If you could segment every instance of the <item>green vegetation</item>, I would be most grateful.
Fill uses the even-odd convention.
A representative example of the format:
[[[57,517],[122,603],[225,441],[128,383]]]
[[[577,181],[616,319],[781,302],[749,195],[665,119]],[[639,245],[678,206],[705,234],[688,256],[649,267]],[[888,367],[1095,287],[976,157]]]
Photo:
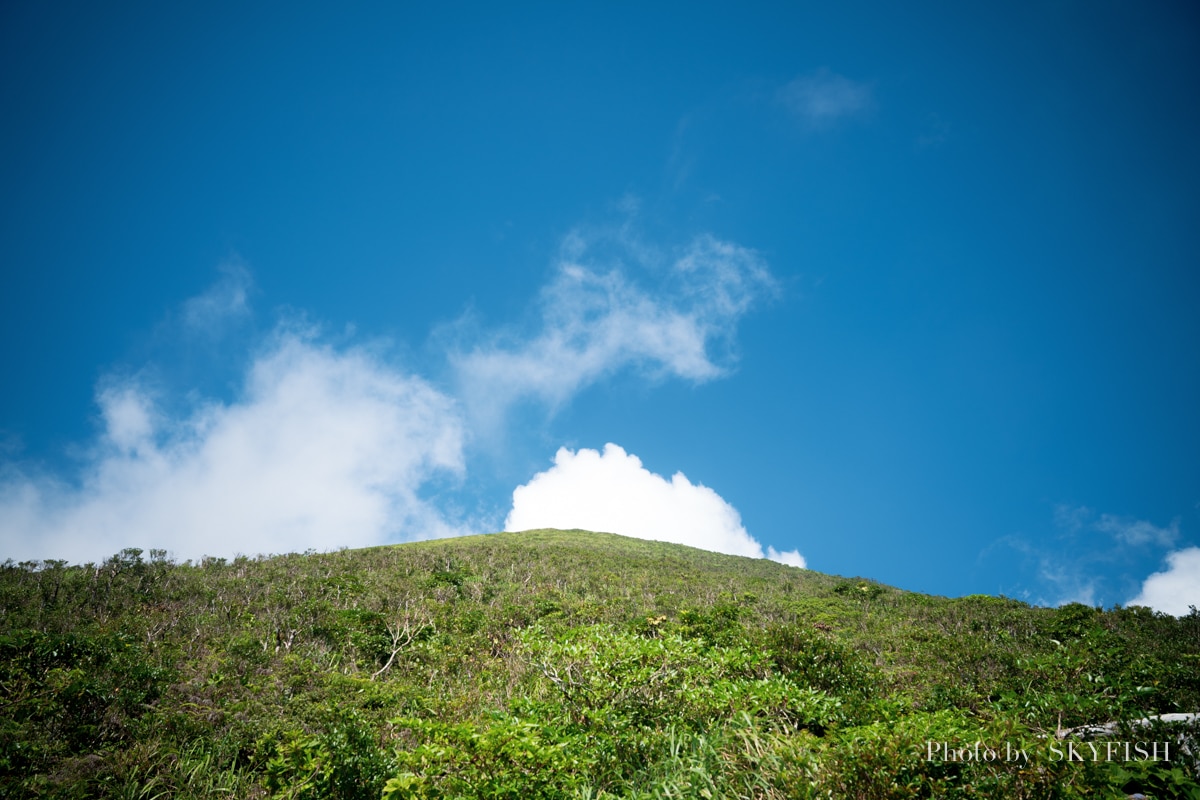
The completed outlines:
[[[936,598],[754,560],[603,534],[538,530],[351,551],[172,565],[160,551],[125,551],[102,564],[72,567],[60,562],[5,564],[0,572],[0,797],[125,798],[631,798],[1062,798],[1146,796],[1200,798],[1195,762],[1179,752],[1179,730],[1127,729],[1116,740],[1172,743],[1171,761],[1107,760],[1065,760],[1055,730],[1154,714],[1200,711],[1200,613],[1179,619],[1141,609],[1039,608],[995,597]],[[945,755],[977,744],[999,754],[992,762]]]

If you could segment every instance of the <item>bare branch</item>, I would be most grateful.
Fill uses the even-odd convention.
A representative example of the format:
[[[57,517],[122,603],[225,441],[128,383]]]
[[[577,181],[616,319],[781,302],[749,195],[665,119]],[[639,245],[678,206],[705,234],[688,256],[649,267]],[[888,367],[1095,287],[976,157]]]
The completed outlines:
[[[387,626],[392,641],[391,646],[391,653],[386,663],[377,671],[371,675],[371,680],[376,679],[390,668],[399,652],[412,643],[418,635],[428,628],[433,628],[432,622],[426,617],[420,620],[420,624],[414,627],[414,619],[407,611],[409,603],[405,602],[405,614],[403,618]]]

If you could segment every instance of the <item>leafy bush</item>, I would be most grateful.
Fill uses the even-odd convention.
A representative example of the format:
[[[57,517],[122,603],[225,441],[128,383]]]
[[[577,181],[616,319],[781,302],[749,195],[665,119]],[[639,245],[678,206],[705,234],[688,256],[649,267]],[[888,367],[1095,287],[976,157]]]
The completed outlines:
[[[0,726],[0,788],[14,786],[53,762],[131,740],[142,734],[137,721],[160,695],[172,674],[154,663],[137,643],[125,634],[87,633],[45,634],[27,629],[0,636],[0,684],[4,689],[5,720]]]
[[[823,730],[841,720],[839,700],[818,689],[799,685],[773,670],[769,654],[740,645],[720,647],[670,633],[649,639],[600,625],[578,628],[555,640],[537,626],[522,632],[521,639],[532,667],[543,679],[541,687],[532,694],[542,702],[526,706],[560,724],[586,729],[605,728],[617,730],[674,725],[698,729],[743,712],[772,720],[773,724],[793,729]]]
[[[266,765],[267,786],[275,798],[291,800],[373,800],[379,797],[387,777],[395,768],[384,754],[371,729],[352,711],[333,712],[323,730],[318,733],[289,732],[277,746],[276,755]]]
[[[396,752],[398,774],[388,780],[383,789],[383,796],[397,800],[469,797],[485,800],[548,800],[565,797],[581,786],[591,765],[586,758],[592,746],[584,737],[565,735],[536,724],[500,716],[483,722],[453,724],[410,718],[399,718],[391,722],[410,745]]]
[[[839,697],[850,707],[860,714],[866,701],[874,695],[883,677],[858,654],[831,636],[792,625],[771,627],[764,636],[775,668],[790,680],[800,685],[814,688]]]

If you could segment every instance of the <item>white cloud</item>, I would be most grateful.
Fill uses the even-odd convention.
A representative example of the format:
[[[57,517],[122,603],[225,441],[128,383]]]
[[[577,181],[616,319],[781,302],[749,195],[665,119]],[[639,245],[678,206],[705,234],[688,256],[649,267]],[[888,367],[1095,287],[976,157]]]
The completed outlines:
[[[1054,511],[1055,526],[1061,530],[1073,534],[1079,532],[1090,520],[1093,515],[1092,510],[1085,506],[1072,506],[1068,504],[1056,504]]]
[[[98,392],[97,400],[104,423],[106,440],[118,451],[126,455],[147,453],[152,447],[155,428],[159,421],[150,394],[143,388],[132,382],[112,383]]]
[[[1150,575],[1144,582],[1140,593],[1126,604],[1132,606],[1145,606],[1176,616],[1188,615],[1190,606],[1200,607],[1200,547],[1190,547],[1167,554],[1168,570]]]
[[[1096,605],[1097,588],[1095,580],[1084,577],[1076,565],[1060,562],[1051,557],[1043,556],[1040,564],[1039,575],[1044,584],[1054,587],[1054,599],[1049,601],[1042,599],[1037,602],[1043,605],[1063,606],[1072,602],[1092,606]]]
[[[1180,529],[1180,518],[1175,518],[1168,527],[1158,527],[1147,521],[1107,514],[1103,514],[1094,526],[1097,530],[1111,534],[1119,540],[1131,545],[1140,545],[1152,543],[1165,548],[1172,546],[1179,537]]]
[[[644,468],[640,459],[611,442],[601,452],[584,448],[576,452],[560,447],[551,469],[540,473],[513,492],[513,506],[505,522],[505,530],[513,531],[540,528],[578,528],[687,545],[723,553],[758,558],[764,557],[763,547],[742,526],[739,513],[712,489],[691,482],[679,471],[669,480]],[[781,553],[770,547],[767,554],[772,560],[802,568],[806,562],[797,551]]]
[[[844,118],[865,112],[871,108],[873,101],[870,87],[830,71],[825,67],[813,73],[799,77],[782,87],[778,94],[779,101],[810,127],[823,127]]]
[[[1054,510],[1055,526],[1066,534],[1075,534],[1087,529],[1109,534],[1119,543],[1134,546],[1151,544],[1164,548],[1172,547],[1179,538],[1181,520],[1177,516],[1168,526],[1160,527],[1148,521],[1112,514],[1101,514],[1098,518],[1093,510],[1085,506],[1072,506],[1065,504],[1057,504]]]
[[[666,259],[622,233],[590,237],[576,231],[565,239],[554,279],[541,293],[537,329],[528,336],[507,332],[467,351],[450,354],[463,397],[481,429],[495,429],[510,405],[523,399],[535,399],[555,409],[581,389],[627,366],[640,367],[652,376],[673,376],[700,383],[724,375],[728,368],[713,347],[731,342],[739,318],[759,299],[777,290],[775,281],[755,251],[705,235]],[[625,269],[630,263],[660,278],[657,290],[647,291]],[[616,250],[607,268],[597,268],[595,250]]]
[[[248,270],[238,263],[227,263],[220,266],[221,278],[203,293],[186,301],[183,307],[183,321],[188,328],[210,334],[219,331],[232,319],[248,317],[250,313],[248,297],[253,281]]]
[[[1054,524],[1060,533],[1060,540],[1064,537],[1077,542],[1076,537],[1085,536],[1094,541],[1098,534],[1107,534],[1112,544],[1098,548],[1082,548],[1071,546],[1068,552],[1051,553],[1043,549],[1027,549],[1027,554],[1036,555],[1040,562],[1039,579],[1044,586],[1052,588],[1056,599],[1050,604],[1059,605],[1071,602],[1095,604],[1107,597],[1111,599],[1113,590],[1109,581],[1094,573],[1102,566],[1129,559],[1133,554],[1132,548],[1160,548],[1164,551],[1175,545],[1180,536],[1181,519],[1175,517],[1168,526],[1158,526],[1146,520],[1106,513],[1098,514],[1093,508],[1058,503],[1054,508]]]
[[[417,493],[436,472],[462,472],[462,427],[453,401],[419,378],[405,375],[362,350],[341,351],[318,344],[310,337],[283,330],[250,367],[240,399],[228,404],[212,403],[171,419],[137,381],[111,382],[97,393],[104,429],[76,485],[9,466],[0,485],[0,546],[4,557],[85,561],[102,559],[124,547],[164,548],[179,558],[296,551],[379,544],[387,541],[448,535],[459,532]]]
[[[780,552],[768,545],[766,557],[770,560],[798,568],[806,568],[806,561],[802,555],[796,550]]]

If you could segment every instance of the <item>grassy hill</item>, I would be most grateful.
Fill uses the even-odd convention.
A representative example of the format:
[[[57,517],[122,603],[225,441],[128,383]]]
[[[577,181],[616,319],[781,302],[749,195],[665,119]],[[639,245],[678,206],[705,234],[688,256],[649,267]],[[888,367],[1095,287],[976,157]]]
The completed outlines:
[[[950,599],[674,545],[579,531],[531,531],[334,552],[172,564],[159,552],[125,551],[102,564],[6,563],[0,577],[0,797],[558,798],[1122,797],[1137,789],[1152,797],[1200,797],[1194,762],[1179,754],[1175,730],[1130,728],[1113,736],[1118,741],[1171,742],[1171,761],[1096,759],[1084,743],[1076,761],[1054,732],[1084,724],[1200,709],[1200,614],[1176,619],[1139,608],[1103,611],[1076,604],[1052,610],[989,595]]]

